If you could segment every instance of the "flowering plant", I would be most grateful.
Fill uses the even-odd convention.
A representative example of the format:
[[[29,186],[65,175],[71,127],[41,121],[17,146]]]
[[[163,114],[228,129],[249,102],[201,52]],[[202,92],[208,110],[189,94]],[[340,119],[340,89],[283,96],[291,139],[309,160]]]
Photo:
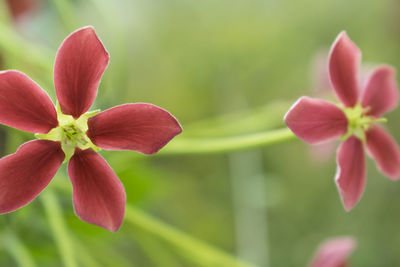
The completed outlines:
[[[349,210],[354,207],[360,199],[365,188],[366,172],[365,168],[364,145],[366,146],[368,154],[375,160],[379,168],[385,175],[394,180],[400,178],[400,150],[395,140],[376,123],[387,121],[380,116],[396,107],[398,102],[398,91],[396,82],[395,71],[392,67],[385,65],[376,68],[369,77],[364,87],[360,86],[358,79],[358,74],[361,56],[360,50],[349,38],[346,33],[342,31],[335,41],[331,49],[329,59],[329,73],[331,84],[341,103],[337,105],[327,101],[302,96],[288,111],[284,119],[289,128],[301,139],[311,144],[323,142],[338,138],[343,140],[337,152],[337,171],[335,180],[345,209]]]
[[[24,144],[13,154],[0,159],[0,213],[11,212],[31,202],[49,183],[62,163],[69,160],[68,172],[73,188],[73,199],[74,209],[78,217],[85,221],[112,231],[118,230],[123,222],[126,198],[124,187],[109,165],[97,152],[100,148],[110,150],[133,150],[148,154],[155,153],[182,131],[178,121],[167,111],[151,104],[139,103],[120,105],[102,112],[96,111],[87,112],[94,101],[101,78],[109,62],[109,55],[92,27],[84,27],[74,32],[66,38],[57,53],[54,69],[54,81],[58,102],[56,108],[44,90],[23,73],[13,70],[0,72],[0,123],[22,130],[35,133],[38,139]]]

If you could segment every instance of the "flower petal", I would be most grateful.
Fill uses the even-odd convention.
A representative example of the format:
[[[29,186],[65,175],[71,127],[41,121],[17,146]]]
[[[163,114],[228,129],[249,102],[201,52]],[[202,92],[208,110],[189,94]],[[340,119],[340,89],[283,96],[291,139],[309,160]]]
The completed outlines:
[[[46,187],[53,177],[62,163],[65,157],[61,147],[60,143],[47,140],[34,140],[21,145],[15,153],[2,158],[0,161],[0,213],[5,213],[13,211],[29,203]]]
[[[400,152],[399,147],[395,140],[385,131],[379,127],[376,126],[366,132],[367,148],[368,154],[375,160],[380,171],[382,172],[390,178],[396,181],[400,176]]]
[[[56,110],[51,100],[44,90],[43,90],[33,81],[29,77],[22,73],[14,70],[0,71],[0,123],[25,131],[36,133],[46,133],[50,130],[58,125]]]
[[[145,154],[151,154],[155,153],[170,141],[177,134],[181,133],[182,129],[178,122],[170,113],[163,109],[151,104],[139,103],[133,104],[126,104],[114,107],[98,114],[92,117],[88,120],[88,129],[87,134],[94,144],[100,148],[114,150],[133,150],[141,152]]]
[[[323,100],[306,97],[301,97],[290,109],[285,116],[284,121],[293,132],[301,139],[309,143],[318,143],[340,137],[346,133],[348,121],[343,111],[335,105],[329,102]]]
[[[57,97],[60,103],[62,113],[72,115],[75,119],[88,110],[92,104],[96,96],[99,83],[109,61],[109,55],[96,34],[94,28],[89,26],[79,29],[68,36],[58,50],[55,62],[54,73],[54,80]]]
[[[319,246],[311,263],[309,266],[312,267],[342,267],[347,266],[346,264],[348,260],[349,255],[353,252],[356,246],[356,242],[354,238],[350,237],[341,237],[339,238],[332,239],[324,242]]]
[[[125,210],[126,197],[124,187],[112,169],[102,157],[92,149],[88,149],[84,150],[76,149],[75,153],[70,160],[68,167],[68,172],[73,188],[73,202],[75,211],[78,217],[84,221],[104,228],[110,231],[117,231],[120,227],[123,221]]]
[[[392,67],[388,66],[381,66],[374,71],[371,75],[368,81],[362,97],[362,107],[370,107],[369,114],[379,117],[384,113],[389,111],[396,107],[398,102],[398,91],[396,79],[396,71]]]
[[[357,46],[352,42],[344,31],[339,34],[331,48],[329,60],[329,70],[330,80],[337,96],[346,107],[352,107],[357,103],[358,99],[358,91],[359,93],[357,76],[361,58],[361,53]]]
[[[335,179],[341,199],[346,210],[348,211],[355,206],[361,197],[365,187],[365,178],[366,174],[365,163],[365,159],[362,142],[358,138],[351,136],[345,141],[340,146],[337,153],[337,171]]]

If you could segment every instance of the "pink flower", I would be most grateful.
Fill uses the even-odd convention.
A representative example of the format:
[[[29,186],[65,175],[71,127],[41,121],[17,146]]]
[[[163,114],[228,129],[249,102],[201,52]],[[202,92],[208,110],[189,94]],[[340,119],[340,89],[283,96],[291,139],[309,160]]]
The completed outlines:
[[[342,237],[333,239],[324,242],[319,246],[309,266],[310,267],[343,267],[348,266],[348,259],[349,255],[353,252],[356,246],[356,241],[351,237]]]
[[[6,0],[7,4],[9,8],[11,14],[14,20],[18,20],[19,19],[23,16],[35,10],[41,1],[37,0]]]
[[[341,104],[337,105],[324,100],[302,97],[290,108],[284,119],[289,128],[301,139],[312,144],[323,142],[338,138],[343,140],[337,152],[337,171],[335,180],[345,209],[349,210],[357,204],[361,197],[364,190],[366,177],[364,146],[366,146],[367,152],[376,162],[380,171],[393,180],[399,179],[400,173],[400,150],[395,140],[375,123],[386,121],[381,115],[395,108],[398,102],[398,91],[396,83],[395,70],[389,66],[384,65],[376,68],[370,75],[363,88],[359,85],[358,72],[361,56],[360,51],[344,32],[341,32],[335,41],[330,51],[329,64],[329,73],[331,84]]]
[[[0,159],[0,213],[8,213],[28,204],[48,185],[62,163],[70,159],[68,166],[68,172],[73,188],[73,203],[75,212],[80,219],[115,232],[120,228],[124,217],[126,197],[124,187],[114,172],[104,159],[95,151],[101,148],[108,150],[133,150],[148,154],[154,154],[182,130],[177,121],[170,113],[152,104],[138,103],[120,105],[99,113],[99,111],[87,112],[96,97],[98,86],[109,61],[109,55],[92,27],[84,27],[74,32],[66,38],[57,53],[54,69],[54,83],[59,104],[56,109],[48,95],[39,86],[23,73],[13,70],[0,72],[0,123],[22,130],[34,133],[41,139],[28,142],[20,146],[16,153]]]

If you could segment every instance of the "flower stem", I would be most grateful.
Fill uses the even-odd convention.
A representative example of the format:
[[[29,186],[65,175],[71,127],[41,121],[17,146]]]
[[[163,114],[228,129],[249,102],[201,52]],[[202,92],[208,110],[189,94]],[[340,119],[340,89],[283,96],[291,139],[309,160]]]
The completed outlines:
[[[184,128],[184,134],[187,136],[194,137],[207,136],[212,137],[234,135],[241,135],[253,132],[262,132],[278,128],[284,126],[283,118],[285,113],[290,107],[292,103],[291,101],[274,100],[262,106],[226,113],[209,118],[187,124]]]
[[[64,266],[69,267],[77,267],[72,246],[72,242],[69,237],[62,215],[61,208],[55,196],[52,191],[48,189],[41,194],[41,199],[52,231],[58,248],[61,255]]]
[[[267,146],[292,140],[295,139],[295,135],[287,128],[283,128],[281,129],[273,130],[265,132],[231,137],[207,138],[190,138],[178,137],[174,140],[158,153],[159,155],[182,154],[200,154],[223,153],[240,150],[250,149],[256,147]]]
[[[32,41],[27,42],[25,39],[17,34],[10,25],[0,22],[0,49],[6,57],[21,60],[24,62],[28,62],[37,68],[39,68],[45,72],[43,73],[52,73],[52,58],[48,55],[52,55],[49,50],[44,47],[32,43]]]
[[[74,248],[77,253],[77,258],[79,262],[80,262],[82,266],[99,267],[101,267],[100,266],[97,261],[98,261],[97,257],[95,258],[91,255],[90,251],[88,251],[84,245],[76,238],[72,237],[69,238],[73,241]]]
[[[170,245],[167,250],[164,242],[159,241],[156,236],[150,236],[147,232],[143,231],[135,231],[131,231],[130,234],[135,241],[136,244],[140,247],[143,252],[152,263],[156,267],[173,267],[180,266],[180,262],[173,253],[174,251],[170,251]]]
[[[72,32],[76,29],[78,28],[77,20],[75,16],[74,15],[75,13],[73,9],[73,4],[68,0],[51,0],[52,3],[56,9],[59,15],[62,22],[63,22],[64,26],[68,32]]]
[[[14,259],[17,262],[18,266],[25,267],[33,267],[37,266],[34,261],[32,256],[29,251],[19,239],[12,231],[13,230],[5,230],[2,234],[2,243],[5,244],[4,247]]]
[[[203,266],[215,266],[238,267],[252,267],[253,265],[238,260],[228,254],[227,254],[188,235],[150,216],[131,206],[126,206],[126,220],[130,223],[159,237],[180,249],[178,250],[190,260],[194,261],[194,263]]]

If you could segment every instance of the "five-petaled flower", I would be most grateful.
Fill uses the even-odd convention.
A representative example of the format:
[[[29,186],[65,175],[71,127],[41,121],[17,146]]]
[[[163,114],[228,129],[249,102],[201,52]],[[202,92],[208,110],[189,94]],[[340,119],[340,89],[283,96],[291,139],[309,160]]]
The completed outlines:
[[[69,160],[68,172],[73,188],[73,203],[75,212],[82,220],[102,227],[112,231],[117,231],[123,222],[126,200],[124,187],[114,172],[104,159],[96,151],[100,148],[108,150],[133,150],[148,154],[154,154],[182,130],[180,124],[170,113],[152,104],[138,103],[120,105],[101,112],[97,111],[87,112],[96,97],[98,86],[109,61],[109,55],[92,27],[84,27],[74,32],[64,40],[57,53],[54,69],[54,81],[56,93],[58,99],[57,110],[48,95],[34,82],[23,73],[13,70],[0,72],[0,123],[22,130],[35,133],[39,140],[30,141],[20,146],[17,152],[0,159],[0,213],[11,212],[31,202],[49,183],[63,162]]]
[[[350,255],[354,250],[356,246],[356,240],[352,237],[339,237],[324,241],[317,249],[315,254],[309,266],[310,267],[343,267],[348,266],[349,262],[348,259]]]
[[[345,32],[341,32],[335,41],[331,49],[329,59],[329,73],[331,84],[341,104],[337,105],[327,101],[302,96],[288,111],[284,119],[289,128],[301,139],[312,144],[326,141],[341,137],[343,141],[337,152],[337,171],[335,179],[345,209],[350,210],[360,199],[365,187],[366,175],[364,149],[365,144],[368,153],[376,162],[380,171],[393,180],[399,179],[400,173],[400,150],[395,140],[375,123],[387,121],[381,115],[395,108],[398,102],[398,92],[395,71],[392,67],[385,65],[378,67],[372,72],[364,86],[361,86],[358,80],[358,74],[361,57],[359,49],[349,38]]]

